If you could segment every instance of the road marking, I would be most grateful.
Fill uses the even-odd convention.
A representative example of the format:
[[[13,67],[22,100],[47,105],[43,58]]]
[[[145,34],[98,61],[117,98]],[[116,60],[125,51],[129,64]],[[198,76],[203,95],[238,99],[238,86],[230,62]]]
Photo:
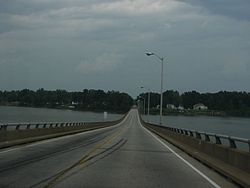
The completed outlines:
[[[151,132],[149,130],[142,126],[142,125],[139,119],[139,115],[137,115],[137,118],[139,123],[141,127],[145,130],[153,137],[169,150],[175,155],[182,161],[186,164],[201,176],[205,179],[212,185],[217,188],[222,188],[219,185],[212,180],[199,170],[193,166],[193,165],[183,158],[168,146],[161,140]]]
[[[78,161],[69,167],[65,169],[60,172],[43,187],[46,188],[50,188],[55,186],[58,182],[63,180],[64,178],[63,176],[67,173],[73,169],[78,166],[83,166],[79,169],[83,169],[85,167],[87,162],[96,154],[99,149],[106,145],[110,143],[116,138],[120,135],[126,130],[129,128],[127,127],[122,127],[112,134],[106,139],[102,142],[94,146],[94,147],[87,151],[85,155]]]
[[[96,132],[102,130],[108,129],[119,126],[122,124],[128,119],[130,112],[129,112],[120,123],[116,124],[117,125],[102,128],[91,130],[83,132],[70,135],[63,136],[55,138],[47,139],[49,140],[38,141],[34,143],[24,145],[15,147],[15,148],[8,149],[1,151],[0,150],[0,154],[2,154],[10,152],[15,150],[19,150],[25,148],[32,147],[38,145],[49,143],[55,141],[62,140],[60,139],[65,139],[73,137],[77,135],[82,135],[84,134]]]

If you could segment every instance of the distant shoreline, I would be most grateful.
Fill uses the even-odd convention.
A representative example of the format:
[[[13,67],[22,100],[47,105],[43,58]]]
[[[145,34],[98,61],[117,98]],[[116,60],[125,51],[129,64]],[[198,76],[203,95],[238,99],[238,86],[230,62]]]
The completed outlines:
[[[177,110],[171,110],[163,109],[163,116],[171,115],[172,116],[202,116],[219,117],[237,117],[246,118],[250,118],[250,115],[235,115],[228,113],[230,112],[223,111],[205,110],[191,110],[193,109],[185,110],[181,111],[181,112]],[[159,110],[156,110],[154,109],[150,111],[150,115],[159,115]]]
[[[220,117],[233,117],[250,118],[250,114],[248,115],[244,115],[240,114],[240,112],[236,115],[233,113],[231,114],[225,111],[204,110],[194,110],[190,109],[181,111],[181,112],[177,110],[173,110],[163,109],[163,116],[169,116],[167,115],[176,116],[201,116]],[[56,109],[59,110],[69,110],[83,112],[90,112],[101,113],[105,111],[109,112],[107,113],[118,114],[124,114],[127,112],[113,111],[112,110],[96,109],[70,108],[67,106],[53,106],[55,107],[47,106],[35,106],[19,105],[8,103],[0,103],[0,106],[8,106],[19,107],[38,108]],[[159,115],[159,110],[155,109],[150,109],[150,115]]]
[[[1,106],[4,107],[20,107],[27,108],[25,107],[30,108],[38,108],[51,109],[64,110],[68,110],[82,112],[87,112],[102,113],[106,111],[109,113],[114,114],[126,114],[123,112],[119,112],[107,110],[98,109],[94,110],[86,109],[72,108],[68,108],[66,105],[65,107],[59,106],[55,107],[45,106],[28,106],[22,105],[6,104],[6,103],[4,104],[0,103],[0,108]]]

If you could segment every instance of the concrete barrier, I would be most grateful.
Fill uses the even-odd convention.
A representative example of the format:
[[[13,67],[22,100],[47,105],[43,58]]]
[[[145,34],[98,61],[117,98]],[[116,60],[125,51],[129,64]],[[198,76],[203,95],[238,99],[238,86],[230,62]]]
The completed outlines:
[[[44,125],[39,128],[35,128],[31,129],[29,124],[25,124],[25,129],[20,129],[20,127],[17,123],[14,127],[19,127],[14,129],[8,130],[6,125],[2,126],[3,128],[0,129],[0,148],[4,148],[27,143],[56,137],[68,135],[91,130],[96,129],[112,126],[117,124],[122,121],[125,117],[126,115],[120,119],[115,121],[103,122],[81,122],[73,123],[75,122],[67,123],[45,123],[37,124],[36,123],[36,127],[40,127],[38,125]]]
[[[143,125],[148,129],[181,149],[203,163],[211,167],[224,175],[228,177],[240,185],[244,187],[250,187],[250,153],[245,151],[240,150],[235,148],[231,148],[220,144],[213,143],[210,141],[203,140],[198,137],[193,137],[188,135],[183,132],[176,132],[172,131],[166,127],[156,125],[147,123],[141,120]]]

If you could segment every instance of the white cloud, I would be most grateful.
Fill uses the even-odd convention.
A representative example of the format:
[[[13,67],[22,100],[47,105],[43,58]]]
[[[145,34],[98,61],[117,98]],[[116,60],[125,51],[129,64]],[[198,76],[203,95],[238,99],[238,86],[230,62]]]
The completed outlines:
[[[166,10],[166,9],[171,8],[176,5],[172,0],[123,0],[119,1],[116,1],[103,3],[99,3],[94,5],[93,8],[96,12],[112,12],[123,13],[131,15],[154,13]]]
[[[121,56],[113,53],[106,53],[96,57],[93,61],[82,61],[81,63],[77,65],[76,70],[79,72],[87,74],[102,73],[114,71],[119,65],[121,62]]]

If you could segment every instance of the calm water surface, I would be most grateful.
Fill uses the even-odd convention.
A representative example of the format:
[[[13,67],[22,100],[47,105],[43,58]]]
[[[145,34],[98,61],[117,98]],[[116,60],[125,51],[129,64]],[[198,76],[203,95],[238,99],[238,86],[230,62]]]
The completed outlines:
[[[163,125],[180,128],[182,128],[200,131],[215,133],[219,134],[223,134],[231,136],[235,136],[250,139],[250,118],[246,118],[226,117],[222,117],[200,116],[163,116],[162,123],[163,121]],[[143,119],[152,123],[159,123],[159,116],[155,115],[156,116],[150,115],[149,117],[147,116],[143,116]]]
[[[0,123],[4,123],[35,122],[78,122],[99,121],[104,121],[104,114],[102,113],[86,112],[79,111],[65,110],[56,109],[40,108],[18,107],[12,107],[0,106]],[[108,114],[107,118],[105,121],[117,120],[123,116],[124,115],[118,114]]]

